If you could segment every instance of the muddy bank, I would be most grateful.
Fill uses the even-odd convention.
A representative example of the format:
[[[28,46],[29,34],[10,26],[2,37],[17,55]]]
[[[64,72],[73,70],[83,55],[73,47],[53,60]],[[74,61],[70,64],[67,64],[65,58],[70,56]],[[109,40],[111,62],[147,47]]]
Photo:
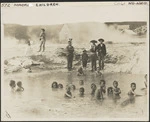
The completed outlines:
[[[109,43],[105,46],[107,46],[107,54],[105,60],[105,72],[117,72],[136,73],[142,73],[142,74],[146,73],[147,64],[146,63],[147,52],[145,43],[127,43],[123,44],[115,43]],[[4,63],[4,72],[7,73],[16,72],[20,72],[23,70],[27,70],[30,68],[32,69],[37,68],[45,70],[65,69],[67,64],[65,46],[67,45],[63,45],[59,44],[61,45],[49,45],[45,48],[47,49],[45,52],[39,53],[35,50],[37,46],[32,46],[33,50],[31,55],[24,55],[14,56],[7,58],[5,58]],[[73,63],[74,69],[77,69],[80,65],[81,67],[81,56],[82,52],[85,48],[79,47],[81,48],[75,48],[74,59]],[[90,60],[89,58],[87,69],[91,68]],[[88,55],[90,56],[90,52],[88,47],[87,49],[86,47]],[[21,47],[19,47],[20,49],[20,53],[21,51]],[[22,48],[22,52],[23,50],[25,48]],[[13,50],[12,51],[14,54]],[[7,56],[7,51],[6,54]],[[9,54],[10,56],[10,51]],[[98,65],[98,60],[97,63]]]

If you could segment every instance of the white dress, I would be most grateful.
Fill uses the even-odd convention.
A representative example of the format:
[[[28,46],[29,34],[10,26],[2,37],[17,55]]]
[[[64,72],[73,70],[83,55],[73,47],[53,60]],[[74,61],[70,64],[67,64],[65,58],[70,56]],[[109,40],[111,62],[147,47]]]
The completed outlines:
[[[33,51],[31,47],[31,46],[28,45],[25,51],[25,56],[29,56],[33,55]]]

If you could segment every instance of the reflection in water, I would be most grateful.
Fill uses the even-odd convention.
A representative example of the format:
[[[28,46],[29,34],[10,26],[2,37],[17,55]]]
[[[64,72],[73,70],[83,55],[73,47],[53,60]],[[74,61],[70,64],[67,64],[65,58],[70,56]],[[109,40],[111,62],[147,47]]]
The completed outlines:
[[[134,107],[127,103],[130,107],[130,109],[126,109],[126,107],[121,107],[120,104],[123,103],[124,99],[127,95],[130,88],[130,82],[135,81],[137,85],[137,92],[140,88],[139,93],[142,87],[142,80],[143,76],[139,75],[134,76],[129,74],[104,74],[106,82],[106,88],[111,87],[114,80],[120,81],[119,86],[122,92],[120,100],[118,98],[114,104],[113,98],[108,98],[106,93],[103,100],[97,100],[95,96],[91,94],[91,83],[94,83],[97,87],[98,90],[100,86],[99,82],[101,78],[95,77],[93,73],[87,72],[86,77],[82,76],[80,77],[76,76],[76,72],[50,72],[52,73],[38,74],[39,75],[34,74],[30,74],[30,77],[24,74],[15,74],[11,76],[5,76],[5,86],[4,90],[5,94],[5,105],[7,108],[7,110],[11,112],[15,118],[23,117],[25,116],[31,118],[33,114],[35,118],[36,117],[46,118],[67,117],[94,117],[98,118],[109,117],[114,117],[117,113],[121,117],[127,116],[131,118],[137,117],[139,115],[135,112],[139,111],[139,106],[143,111],[143,116],[146,115],[146,111],[147,105],[146,101],[146,96],[138,97],[138,99],[133,99],[127,100],[124,104],[127,102],[136,104]],[[8,85],[9,79],[15,79],[16,77],[23,82],[25,90],[21,93],[14,93],[8,92],[10,87]],[[76,88],[75,91],[71,90],[73,98],[69,99],[64,99],[64,95],[66,91],[66,84],[74,84]],[[58,83],[62,83],[64,87],[63,89],[51,89],[51,85],[53,81],[57,81]],[[84,80],[84,85],[81,86],[85,89],[84,97],[80,97],[79,90],[82,87],[78,84],[80,80]],[[37,109],[39,110],[38,114],[35,114]],[[115,111],[110,113],[110,109]],[[55,109],[58,111],[51,111]],[[98,115],[95,113],[99,113]]]

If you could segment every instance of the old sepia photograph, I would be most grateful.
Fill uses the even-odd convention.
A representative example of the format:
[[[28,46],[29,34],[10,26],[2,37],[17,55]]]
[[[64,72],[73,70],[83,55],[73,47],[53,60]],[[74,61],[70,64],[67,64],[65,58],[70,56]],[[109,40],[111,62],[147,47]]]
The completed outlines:
[[[7,121],[61,121],[121,121],[149,121],[149,2],[129,2],[62,2],[6,3],[1,3],[1,121]]]

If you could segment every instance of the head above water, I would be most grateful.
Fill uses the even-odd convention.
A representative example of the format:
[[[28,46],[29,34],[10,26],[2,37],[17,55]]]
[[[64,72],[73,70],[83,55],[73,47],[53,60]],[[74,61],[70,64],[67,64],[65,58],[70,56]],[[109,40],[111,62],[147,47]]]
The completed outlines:
[[[112,94],[113,92],[113,88],[112,87],[108,87],[107,92],[108,94]]]
[[[118,87],[118,81],[114,81],[113,84],[113,85],[115,88]]]
[[[58,88],[63,88],[63,85],[62,84],[58,84]]]
[[[136,88],[136,83],[131,83],[131,89],[134,91]]]
[[[58,84],[55,80],[52,84],[52,88],[58,88]]]
[[[10,80],[9,86],[10,85],[12,87],[16,87],[15,81],[14,80]]]
[[[93,82],[91,85],[91,89],[94,90],[98,89],[97,88],[95,84]]]
[[[106,84],[105,80],[100,80],[100,86],[103,86],[101,87],[105,86],[105,82]]]
[[[75,85],[71,85],[71,89],[74,90],[76,89]]]
[[[22,87],[22,82],[20,80],[18,83],[17,81],[17,86],[20,87]]]
[[[84,94],[84,90],[85,91],[83,87],[82,86],[79,90],[80,94]]]

